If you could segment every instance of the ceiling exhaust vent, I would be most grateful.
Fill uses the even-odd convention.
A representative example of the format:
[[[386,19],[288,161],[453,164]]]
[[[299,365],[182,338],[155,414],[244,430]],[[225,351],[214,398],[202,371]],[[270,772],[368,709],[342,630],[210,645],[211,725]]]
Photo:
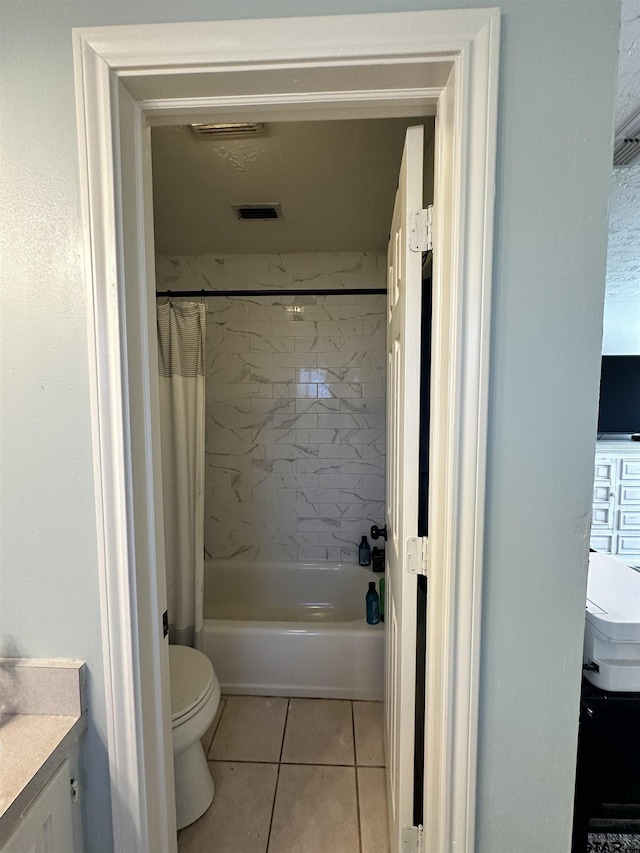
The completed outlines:
[[[614,166],[630,166],[640,159],[640,112],[638,112],[616,133],[614,143],[614,158],[613,162]]]
[[[283,219],[281,205],[278,203],[263,203],[261,204],[239,204],[231,206],[239,220],[267,220],[271,221]]]
[[[194,124],[190,125],[193,134],[200,138],[236,138],[248,136],[265,135],[267,127],[264,123],[247,122],[235,123],[228,122],[226,123]]]

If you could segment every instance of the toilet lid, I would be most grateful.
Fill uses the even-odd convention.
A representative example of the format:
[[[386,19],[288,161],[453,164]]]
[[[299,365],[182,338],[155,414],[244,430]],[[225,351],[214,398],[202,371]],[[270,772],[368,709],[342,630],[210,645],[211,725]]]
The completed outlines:
[[[172,722],[185,715],[200,703],[210,691],[215,678],[214,670],[210,661],[204,654],[190,647],[175,645],[169,645],[169,652]]]

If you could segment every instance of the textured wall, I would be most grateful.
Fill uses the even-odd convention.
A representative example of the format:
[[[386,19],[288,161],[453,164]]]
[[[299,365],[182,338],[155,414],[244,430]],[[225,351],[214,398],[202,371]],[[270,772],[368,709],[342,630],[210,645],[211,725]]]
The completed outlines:
[[[603,339],[603,353],[608,354],[640,354],[640,161],[630,167],[614,168],[609,201],[609,230]],[[616,132],[640,110],[640,77],[638,59],[640,48],[640,0],[623,0],[621,14],[622,26],[619,45],[617,93],[614,121]]]
[[[607,262],[603,344],[603,352],[607,354],[640,354],[640,162],[629,167],[614,169],[609,205],[609,232]]]
[[[384,523],[385,421],[384,375],[386,332],[386,297],[373,295],[222,298],[207,299],[207,385],[205,545],[207,557],[245,557],[292,560],[356,560],[359,537],[375,523]],[[385,257],[359,254],[337,255],[295,255],[157,258],[158,289],[236,289],[333,287],[385,287]]]
[[[637,113],[640,103],[640,75],[638,71],[638,56],[640,52],[640,0],[623,0],[621,8],[621,28],[619,45],[618,66],[617,95],[615,105],[614,123],[617,129]]]

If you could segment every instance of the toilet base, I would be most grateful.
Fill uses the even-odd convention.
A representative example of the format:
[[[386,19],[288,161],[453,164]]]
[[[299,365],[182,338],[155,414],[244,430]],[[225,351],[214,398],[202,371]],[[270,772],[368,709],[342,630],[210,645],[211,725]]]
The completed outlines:
[[[178,754],[174,754],[174,765],[176,800],[176,813],[177,829],[181,829],[192,823],[204,814],[211,804],[214,794],[214,785],[200,739]]]

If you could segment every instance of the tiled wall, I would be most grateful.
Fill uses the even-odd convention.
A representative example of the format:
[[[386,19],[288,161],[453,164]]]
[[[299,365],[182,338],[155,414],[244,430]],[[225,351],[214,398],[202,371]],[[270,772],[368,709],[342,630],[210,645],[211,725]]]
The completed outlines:
[[[356,560],[359,538],[374,523],[384,523],[385,419],[384,375],[386,330],[385,319],[386,296],[376,295],[217,297],[207,299],[207,385],[205,547],[207,557],[252,557],[256,559],[300,559]],[[385,287],[385,258],[366,254],[332,255],[296,255],[157,258],[158,289],[284,289]]]

